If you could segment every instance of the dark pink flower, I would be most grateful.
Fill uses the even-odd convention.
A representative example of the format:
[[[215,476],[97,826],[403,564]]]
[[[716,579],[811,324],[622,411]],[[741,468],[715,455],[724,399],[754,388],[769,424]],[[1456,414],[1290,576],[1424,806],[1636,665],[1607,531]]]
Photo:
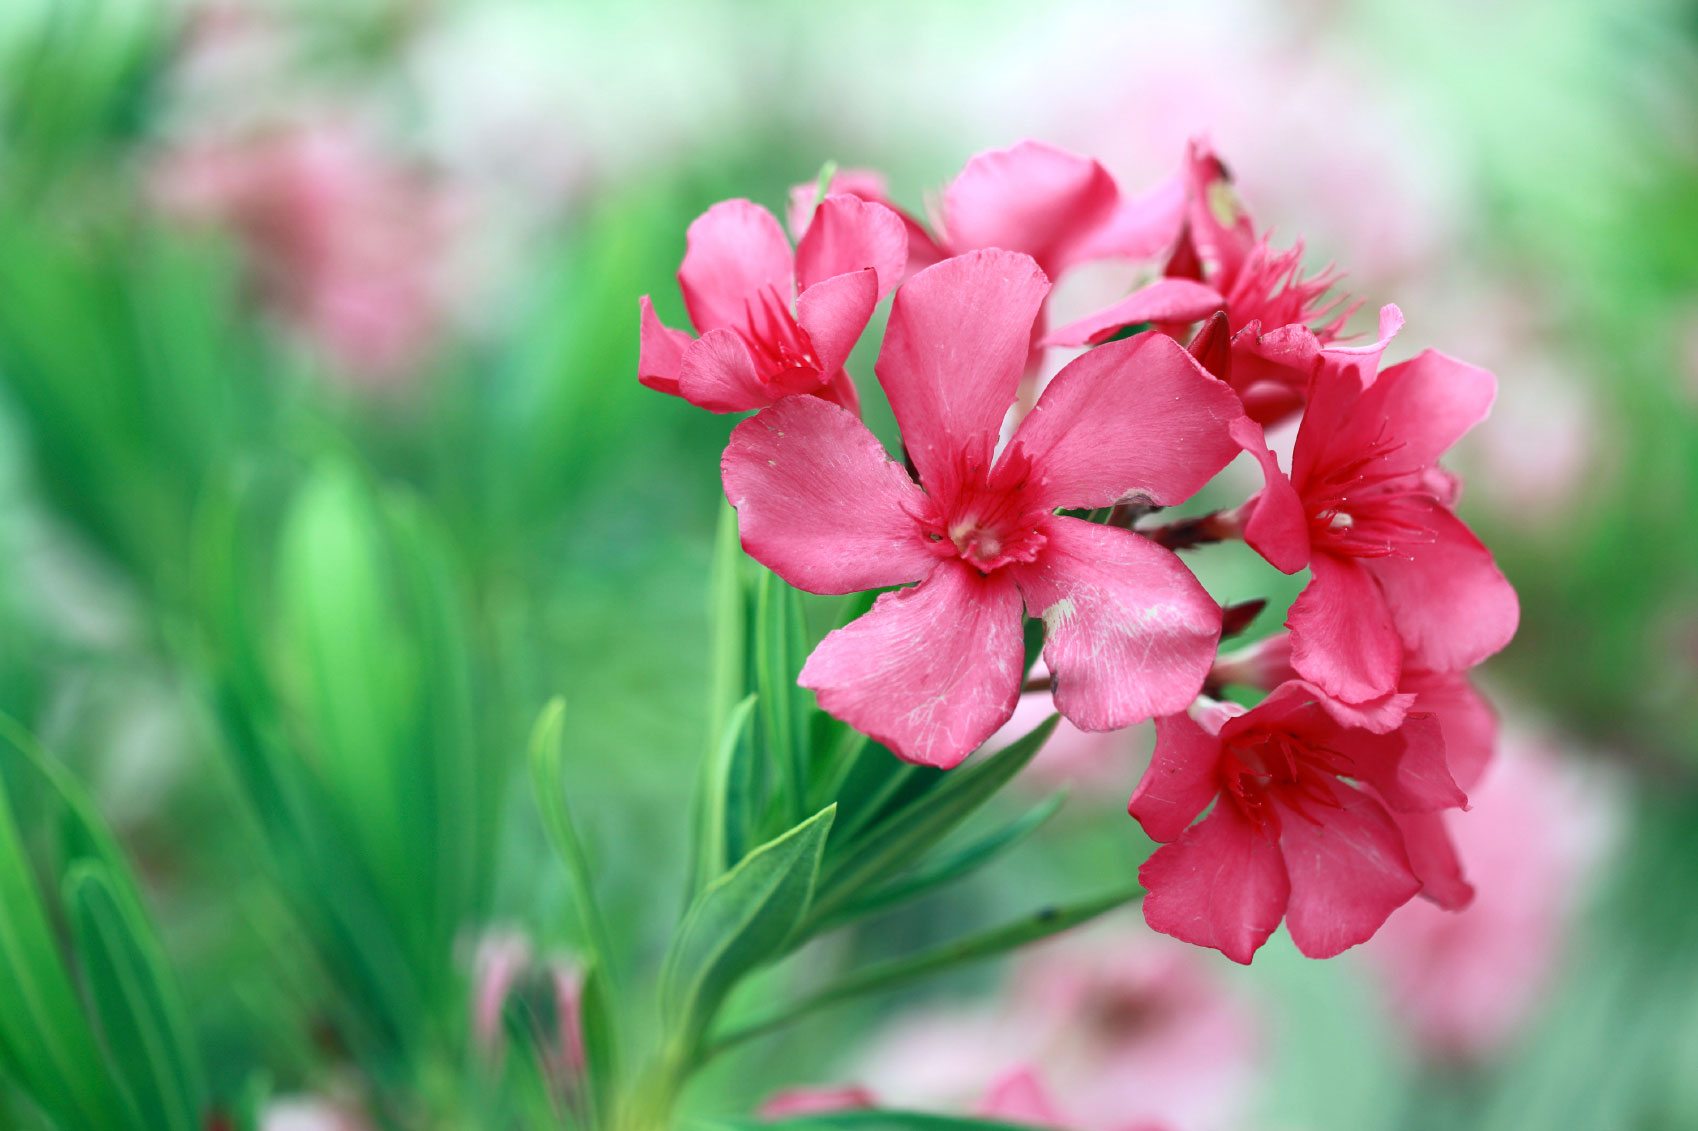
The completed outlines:
[[[1141,867],[1146,919],[1153,928],[1247,964],[1283,918],[1298,949],[1312,958],[1330,957],[1371,937],[1390,913],[1422,890],[1395,813],[1432,813],[1466,803],[1447,767],[1441,728],[1433,717],[1414,713],[1384,735],[1340,723],[1311,685],[1295,682],[1282,685],[1250,711],[1205,700],[1197,720],[1184,713],[1157,719],[1157,750],[1129,808],[1149,836],[1163,844]]]
[[[1024,674],[1022,632],[1027,611],[1046,620],[1045,658],[1056,677],[1056,708],[1085,730],[1115,729],[1189,704],[1211,662],[1220,627],[1220,609],[1175,555],[1139,535],[1055,514],[1060,508],[1095,508],[1134,496],[1169,506],[1192,495],[1230,459],[1237,400],[1171,340],[1153,334],[1092,351],[1062,370],[999,456],[997,438],[1021,377],[1031,327],[1050,285],[1030,256],[989,249],[947,260],[918,274],[898,291],[877,368],[919,481],[915,482],[854,416],[818,398],[789,398],[736,427],[722,464],[726,494],[738,511],[744,549],[793,585],[817,593],[844,593],[920,581],[917,586],[880,596],[869,614],[828,636],[808,659],[799,682],[817,692],[823,708],[915,762],[947,767],[961,761],[1012,715]]]
[[[778,221],[765,209],[742,199],[719,202],[691,224],[678,277],[687,310],[700,338],[662,325],[646,295],[641,301],[640,382],[714,412],[734,412],[760,408],[795,394],[813,394],[858,411],[857,391],[843,366],[879,299],[898,283],[907,257],[907,238],[900,218],[884,206],[844,194],[827,196],[814,223],[793,251]]]
[[[1267,486],[1248,508],[1244,539],[1277,568],[1292,573],[1308,565],[1313,577],[1288,614],[1296,671],[1336,698],[1359,703],[1395,692],[1404,665],[1432,672],[1455,672],[1477,664],[1509,643],[1518,623],[1518,600],[1488,551],[1452,513],[1457,483],[1436,464],[1441,455],[1488,412],[1496,387],[1492,374],[1430,350],[1374,376],[1327,365],[1316,370],[1287,477],[1252,423],[1236,425],[1239,440],[1262,464]]]

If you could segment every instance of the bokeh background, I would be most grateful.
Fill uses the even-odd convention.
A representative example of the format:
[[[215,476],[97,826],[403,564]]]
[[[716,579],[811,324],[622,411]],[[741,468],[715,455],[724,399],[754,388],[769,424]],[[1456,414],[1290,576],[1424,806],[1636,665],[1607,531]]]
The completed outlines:
[[[1395,355],[1435,346],[1498,373],[1495,413],[1458,451],[1466,513],[1523,595],[1521,635],[1482,675],[1501,713],[1505,752],[1460,828],[1481,895],[1461,917],[1407,907],[1374,942],[1333,962],[1309,963],[1277,939],[1249,970],[1151,938],[1135,913],[1037,956],[834,1013],[724,1062],[688,1099],[695,1113],[744,1112],[786,1086],[860,1082],[893,1101],[969,1111],[997,1064],[1037,1057],[1091,1107],[1082,1131],[1131,1131],[1148,1102],[1179,1131],[1472,1128],[1676,1131],[1698,1123],[1698,8],[1676,0],[1000,4],[290,0],[188,4],[7,0],[0,20],[0,704],[86,784],[135,865],[185,995],[214,1095],[333,1100],[358,1127],[359,1051],[327,1033],[344,984],[312,946],[293,891],[334,883],[268,819],[252,751],[302,759],[373,866],[376,905],[431,921],[412,954],[449,935],[462,973],[431,993],[470,992],[482,928],[549,955],[572,950],[564,883],[547,854],[519,764],[531,719],[551,694],[568,700],[568,764],[596,871],[622,942],[638,960],[661,949],[681,897],[690,788],[706,741],[707,576],[719,506],[717,459],[730,423],[637,386],[637,296],[686,325],[673,281],[688,221],[717,199],[745,195],[776,209],[827,161],[886,170],[896,198],[917,209],[975,152],[1032,137],[1098,156],[1133,190],[1169,174],[1191,135],[1212,137],[1257,219],[1343,269],[1368,310],[1395,300],[1409,317]],[[847,953],[886,951],[1129,879],[1149,847],[1123,810],[1148,740],[1136,733],[1059,747],[1008,802],[1012,813],[1065,784],[1068,800],[1018,856],[762,984],[781,997]],[[1224,599],[1289,601],[1293,583],[1224,548],[1196,555],[1200,575]],[[1084,272],[1058,300],[1083,311],[1126,280]],[[406,1008],[372,1006],[395,1032],[369,1046],[410,1050]],[[376,942],[349,927],[347,963],[385,966]],[[28,1103],[0,1089],[0,1124],[35,1127]],[[447,768],[422,802],[413,757]],[[462,894],[406,911],[417,884]],[[449,1108],[443,1070],[420,1093]]]

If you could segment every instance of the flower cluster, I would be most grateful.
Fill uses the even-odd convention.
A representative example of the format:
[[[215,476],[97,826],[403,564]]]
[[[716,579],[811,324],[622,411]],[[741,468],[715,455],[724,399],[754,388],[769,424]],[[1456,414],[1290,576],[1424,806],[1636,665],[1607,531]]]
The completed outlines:
[[[1486,550],[1453,513],[1459,485],[1437,459],[1488,411],[1496,386],[1491,374],[1432,351],[1380,370],[1403,316],[1387,305],[1372,344],[1349,344],[1343,329],[1356,304],[1334,295],[1335,272],[1304,273],[1301,245],[1280,249],[1250,220],[1217,156],[1197,142],[1172,180],[1142,194],[1125,194],[1098,162],[1031,142],[975,157],[941,195],[929,225],[893,206],[876,174],[846,171],[791,195],[794,252],[778,219],[747,200],[717,204],[692,225],[678,281],[698,337],[664,326],[643,299],[640,380],[714,412],[761,410],[734,427],[721,468],[746,551],[796,588],[826,595],[885,589],[865,615],[822,640],[799,674],[824,709],[912,762],[946,768],[959,764],[1009,719],[1028,680],[1027,621],[1042,620],[1042,659],[1056,710],[1084,731],[1110,731],[1155,719],[1158,744],[1130,812],[1161,846],[1143,868],[1146,918],[1156,929],[1246,962],[1283,919],[1302,952],[1327,957],[1369,938],[1392,911],[1419,893],[1454,908],[1470,895],[1438,812],[1461,807],[1490,750],[1490,713],[1461,674],[1506,645],[1517,625],[1517,599]],[[1174,550],[1240,540],[1282,572],[1311,572],[1282,635],[1248,653],[1219,657],[1224,612]],[[1076,265],[1104,259],[1143,268],[1146,282],[1109,308],[1051,331],[1047,306],[1052,280]],[[883,294],[895,292],[874,370],[901,432],[902,459],[893,459],[858,417],[859,394],[844,365]],[[1260,465],[1265,485],[1241,506],[1152,527],[1148,516],[1187,501],[1244,453]],[[1046,350],[1085,347],[1032,399]],[[1273,453],[1263,428],[1297,425],[1287,460]],[[1227,687],[1266,695],[1248,708],[1225,698]]]

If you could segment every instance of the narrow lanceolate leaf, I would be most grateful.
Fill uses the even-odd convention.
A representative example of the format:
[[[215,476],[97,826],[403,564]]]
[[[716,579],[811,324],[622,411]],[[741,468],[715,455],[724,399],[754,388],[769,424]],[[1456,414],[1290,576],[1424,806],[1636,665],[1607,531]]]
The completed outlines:
[[[831,806],[750,853],[738,865],[705,888],[687,912],[672,945],[661,974],[661,1001],[670,1029],[687,1046],[692,1045],[730,991],[744,975],[783,954],[792,936],[805,920],[814,894],[824,849],[836,809]]]
[[[803,613],[797,592],[769,571],[762,575],[757,594],[754,639],[754,668],[756,689],[760,697],[761,730],[771,779],[777,784],[777,792],[789,820],[800,818],[810,787],[810,765],[808,743],[809,694],[798,686],[797,679],[806,655]]]
[[[711,652],[709,670],[709,735],[716,741],[733,709],[748,695],[746,656],[749,632],[748,599],[743,578],[745,561],[739,538],[736,512],[727,504],[722,508],[717,529],[710,585],[710,609]]]
[[[581,998],[579,1022],[584,1054],[584,1071],[595,1116],[593,1126],[608,1127],[617,1125],[616,1101],[618,1093],[620,1051],[615,1033],[615,1010],[609,994],[606,973],[599,965],[591,964],[585,974]]]
[[[114,1068],[144,1126],[165,1131],[198,1131],[204,1097],[190,1032],[169,975],[160,958],[150,928],[122,896],[105,864],[86,859],[73,866],[65,880],[64,900],[90,1005]]]
[[[533,787],[551,843],[566,869],[584,945],[590,949],[593,964],[605,976],[614,960],[615,954],[594,887],[593,872],[566,803],[562,737],[565,707],[562,699],[556,698],[546,706],[534,729],[530,750],[530,765]]]
[[[993,958],[1073,928],[1142,896],[1142,889],[1133,888],[1069,906],[1044,908],[1023,919],[928,950],[864,969],[794,1005],[739,1028],[713,1041],[708,1053],[712,1056],[759,1036],[781,1029],[820,1009],[872,993],[892,990],[966,965]]]
[[[699,892],[730,868],[733,862],[741,857],[747,825],[747,796],[736,787],[743,777],[738,771],[739,763],[748,759],[756,696],[750,694],[729,713],[713,748],[704,762],[697,808],[696,838],[693,850],[695,866],[692,893]]]
[[[1058,716],[1052,716],[1028,734],[994,755],[975,759],[963,767],[938,775],[937,784],[902,807],[879,818],[842,847],[834,843],[832,856],[822,876],[812,921],[825,922],[867,888],[912,866],[973,813],[981,807],[1029,763],[1055,728]]]

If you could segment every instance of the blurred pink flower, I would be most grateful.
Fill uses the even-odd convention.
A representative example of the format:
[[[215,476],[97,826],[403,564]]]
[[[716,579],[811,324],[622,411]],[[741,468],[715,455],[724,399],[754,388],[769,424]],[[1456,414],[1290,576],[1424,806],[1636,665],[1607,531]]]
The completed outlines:
[[[877,1099],[868,1089],[858,1086],[850,1085],[830,1087],[790,1089],[773,1095],[759,1108],[759,1115],[766,1119],[779,1119],[841,1111],[869,1109],[879,1106]]]
[[[1081,786],[1087,796],[1124,797],[1136,783],[1137,777],[1147,762],[1153,743],[1153,731],[1146,725],[1101,732],[1084,731],[1063,717],[1019,780],[1034,789],[1047,790],[1073,785]],[[1049,691],[1023,692],[1010,720],[986,742],[986,751],[1003,749],[1031,731],[1055,712]],[[1040,660],[1032,669],[1031,678],[1041,679],[1049,675],[1049,668]]]
[[[279,318],[323,352],[340,375],[375,385],[395,384],[415,375],[443,330],[445,298],[437,268],[454,227],[456,208],[449,194],[429,177],[384,153],[374,139],[349,120],[326,115],[318,120],[181,143],[163,154],[155,175],[156,193],[168,212],[229,230],[246,250],[258,296]]]
[[[268,1101],[260,1117],[259,1131],[369,1131],[371,1124],[345,1103],[314,1096],[287,1096]]]
[[[576,960],[558,955],[539,961],[528,936],[516,930],[490,930],[477,940],[473,961],[472,1016],[473,1036],[480,1052],[493,1063],[500,1060],[508,1047],[503,1016],[510,999],[517,993],[545,992],[555,1023],[554,1033],[537,1035],[549,1043],[544,1051],[553,1080],[563,1088],[571,1088],[582,1075],[586,1064],[582,1030],[583,970]]]
[[[1614,840],[1622,818],[1620,794],[1593,769],[1580,766],[1548,741],[1512,734],[1470,795],[1471,813],[1445,815],[1476,892],[1474,902],[1462,911],[1447,911],[1421,900],[1397,910],[1363,954],[1381,976],[1391,1011],[1431,1055],[1449,1060],[1485,1057],[1506,1044],[1535,1010],[1560,958],[1567,924],[1588,890],[1588,880]]]
[[[1223,984],[1223,973],[1188,948],[1149,934],[1131,917],[1122,916],[1029,952],[1015,968],[1001,1001],[987,1008],[931,1011],[909,1016],[878,1037],[859,1075],[888,1106],[957,1111],[971,1108],[987,1115],[1085,1131],[1141,1131],[1156,1124],[1180,1131],[1227,1131],[1241,1126],[1264,1064],[1257,1020],[1247,1002]]]

